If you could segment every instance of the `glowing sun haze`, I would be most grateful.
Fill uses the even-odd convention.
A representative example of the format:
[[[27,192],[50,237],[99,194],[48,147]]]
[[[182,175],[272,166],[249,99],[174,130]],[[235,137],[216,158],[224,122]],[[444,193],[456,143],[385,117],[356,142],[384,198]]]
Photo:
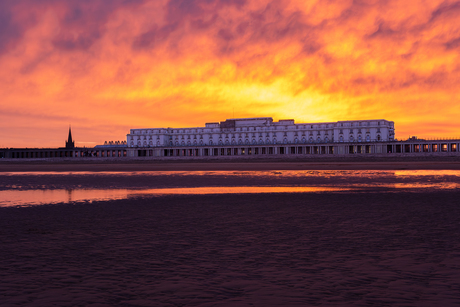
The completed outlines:
[[[460,116],[458,83],[460,75],[460,1],[424,0],[322,0],[313,1],[211,0],[163,0],[147,1],[125,0],[0,0],[0,147],[62,147],[70,124],[77,146],[93,146],[108,140],[125,140],[130,128],[203,126],[205,122],[221,121],[234,117],[272,116],[275,120],[291,118],[299,122],[310,122],[367,119],[385,119],[395,121],[396,137],[403,139],[411,135],[422,137],[460,137]]]

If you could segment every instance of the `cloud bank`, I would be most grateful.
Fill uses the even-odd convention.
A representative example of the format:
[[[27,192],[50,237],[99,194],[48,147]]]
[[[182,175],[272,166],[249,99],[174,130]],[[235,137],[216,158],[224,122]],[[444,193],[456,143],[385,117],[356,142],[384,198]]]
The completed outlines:
[[[101,142],[112,139],[124,139],[129,127],[201,126],[207,121],[217,121],[232,117],[272,116],[276,119],[291,118],[305,122],[382,118],[396,121],[396,137],[405,138],[415,134],[422,137],[458,137],[459,95],[456,89],[460,74],[459,58],[460,44],[460,1],[416,0],[401,1],[391,0],[254,1],[250,0],[174,0],[152,1],[120,0],[14,1],[0,0],[0,120],[0,147],[15,146],[62,146],[68,124],[72,124],[77,142]]]

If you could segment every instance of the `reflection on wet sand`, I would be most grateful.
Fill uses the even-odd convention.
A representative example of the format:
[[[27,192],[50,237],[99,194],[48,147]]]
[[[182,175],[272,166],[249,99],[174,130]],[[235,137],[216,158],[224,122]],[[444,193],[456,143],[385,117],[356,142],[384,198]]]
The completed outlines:
[[[77,190],[64,189],[46,190],[10,190],[0,191],[0,207],[19,206],[24,206],[59,203],[72,203],[86,201],[100,201],[120,199],[125,199],[133,197],[150,196],[173,195],[190,195],[223,194],[246,194],[269,193],[297,193],[320,192],[332,192],[350,190],[345,188],[323,187],[201,187],[197,188],[174,188],[129,190],[127,189],[85,189]]]
[[[452,170],[417,170],[383,171],[362,170],[356,171],[343,170],[335,171],[328,170],[324,171],[313,170],[289,171],[199,171],[185,172],[181,171],[145,172],[42,172],[0,173],[0,207],[35,205],[55,203],[69,203],[87,201],[100,201],[131,198],[129,197],[172,195],[183,195],[273,193],[341,192],[346,191],[356,192],[365,191],[417,190],[447,190],[460,189],[460,171]]]
[[[394,171],[394,175],[397,176],[406,176],[410,177],[419,176],[455,176],[459,177],[460,175],[460,171],[456,170],[397,170],[399,171]]]
[[[99,201],[104,201],[137,197],[172,195],[199,195],[222,194],[248,194],[283,193],[302,193],[343,192],[347,191],[351,192],[370,191],[375,188],[378,193],[382,189],[403,189],[416,191],[421,189],[444,190],[460,189],[459,183],[408,183],[374,184],[370,184],[352,184],[345,186],[336,187],[318,186],[248,186],[226,187],[204,187],[182,188],[140,189],[74,189],[32,190],[8,190],[0,191],[0,207],[21,206],[61,203],[71,203]]]
[[[323,187],[316,187],[312,186],[308,187],[272,187],[268,186],[264,187],[259,187],[242,186],[238,187],[209,187],[187,188],[167,188],[161,189],[135,190],[129,191],[129,196],[148,195],[172,195],[187,194],[194,195],[217,194],[247,194],[270,193],[297,193],[320,192],[333,192],[349,190],[351,189],[347,188]]]
[[[411,182],[407,183],[401,182],[403,183],[380,183],[360,184],[356,184],[346,185],[357,190],[361,188],[365,188],[370,189],[374,188],[379,189],[383,188],[386,189],[397,189],[420,190],[424,189],[439,190],[447,190],[460,189],[460,183],[444,182],[437,183],[423,182]]]
[[[35,205],[59,203],[69,203],[85,201],[111,200],[120,199],[126,199],[128,194],[126,189],[122,190],[95,190],[85,189],[81,190],[61,189],[55,189],[53,190],[8,190],[0,191],[0,207],[21,206]]]

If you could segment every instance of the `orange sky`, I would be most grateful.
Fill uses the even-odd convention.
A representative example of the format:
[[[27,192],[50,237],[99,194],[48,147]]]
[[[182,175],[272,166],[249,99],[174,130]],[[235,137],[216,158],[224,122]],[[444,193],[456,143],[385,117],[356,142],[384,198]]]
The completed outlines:
[[[318,0],[314,1],[210,0],[157,0],[153,1],[119,0],[0,0],[0,147],[62,147],[70,124],[77,146],[92,146],[111,140],[125,140],[130,128],[203,126],[205,122],[213,122],[235,117],[272,116],[275,120],[291,118],[299,122],[310,122],[367,119],[385,119],[395,121],[396,137],[403,140],[413,134],[422,137],[460,137],[460,116],[458,83],[460,75],[460,1],[422,0]]]

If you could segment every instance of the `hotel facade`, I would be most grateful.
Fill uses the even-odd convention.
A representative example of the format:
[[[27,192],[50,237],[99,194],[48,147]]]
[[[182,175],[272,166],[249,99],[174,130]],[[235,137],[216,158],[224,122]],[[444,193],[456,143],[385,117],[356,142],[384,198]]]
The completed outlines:
[[[128,156],[163,157],[254,156],[287,155],[336,155],[359,154],[379,154],[429,152],[456,152],[459,145],[458,141],[428,143],[424,140],[412,138],[412,142],[403,143],[395,140],[395,133],[394,122],[382,119],[315,123],[295,123],[293,119],[275,121],[270,117],[260,117],[258,118],[244,118],[228,119],[222,122],[206,123],[204,127],[178,128],[155,128],[131,129],[127,136]]]
[[[313,123],[302,123],[296,124],[293,119],[275,121],[270,117],[260,117],[258,118],[244,118],[228,119],[222,122],[206,123],[204,127],[179,128],[157,128],[131,129],[127,137],[127,141],[129,156],[175,157],[186,156],[233,156],[295,154],[339,154],[349,152],[350,148],[345,148],[347,143],[368,144],[354,147],[352,151],[372,153],[382,152],[381,148],[375,146],[375,142],[389,142],[394,141],[394,122],[382,120],[343,121],[335,122]]]
[[[394,123],[386,120],[341,121],[337,122],[296,124],[293,120],[281,120],[275,123],[271,117],[257,118],[228,119],[219,123],[207,123],[204,127],[182,128],[166,128],[132,129],[127,136],[127,144],[131,147],[162,147],[169,146],[173,147],[182,146],[232,145],[236,146],[247,145],[270,145],[293,144],[321,143],[390,141],[394,140]]]

